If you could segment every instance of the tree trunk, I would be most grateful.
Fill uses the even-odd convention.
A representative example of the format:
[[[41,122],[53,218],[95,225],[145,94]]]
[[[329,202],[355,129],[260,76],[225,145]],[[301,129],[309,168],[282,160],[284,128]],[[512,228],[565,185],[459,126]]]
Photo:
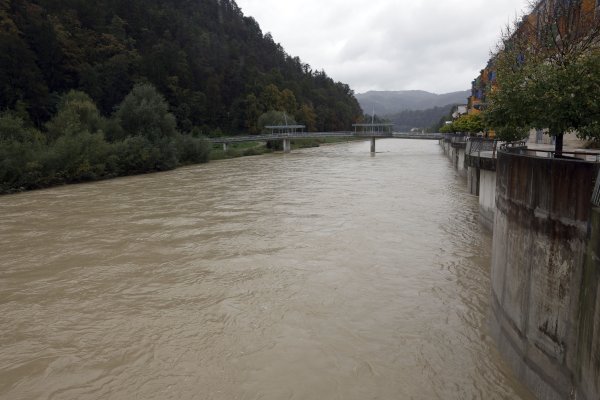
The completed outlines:
[[[555,157],[561,158],[563,151],[563,138],[564,134],[560,133],[562,134],[558,134],[554,137],[556,138],[555,143]]]

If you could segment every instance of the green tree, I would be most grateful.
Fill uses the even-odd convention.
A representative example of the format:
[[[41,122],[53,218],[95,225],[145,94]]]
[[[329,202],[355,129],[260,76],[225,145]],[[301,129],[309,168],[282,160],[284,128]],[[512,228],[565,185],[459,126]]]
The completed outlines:
[[[600,101],[598,97],[600,37],[600,14],[585,12],[580,1],[566,1],[538,10],[537,20],[544,22],[538,26],[532,26],[527,18],[516,25],[515,29],[507,34],[496,57],[493,61],[497,70],[497,89],[490,94],[484,117],[487,124],[496,130],[500,139],[508,140],[524,136],[530,128],[544,129],[549,135],[556,137],[556,154],[561,156],[563,147],[563,135],[574,130],[582,137],[597,138]]]
[[[110,146],[104,139],[102,133],[91,133],[88,131],[82,131],[59,137],[46,151],[43,160],[43,172],[59,183],[76,182],[100,179],[106,175],[106,161],[110,152]]]
[[[467,114],[461,116],[455,121],[453,123],[453,128],[456,132],[473,133],[478,133],[484,130],[484,124],[481,116],[473,114]]]
[[[273,110],[265,113],[260,116],[258,120],[258,126],[262,133],[268,133],[270,132],[264,128],[267,126],[290,125],[296,125],[296,120],[292,117],[281,111],[273,111]]]
[[[58,107],[58,112],[46,125],[48,137],[50,141],[54,141],[64,135],[75,135],[83,132],[96,133],[102,131],[105,123],[92,99],[86,93],[72,90],[62,97]]]
[[[245,122],[245,126],[249,133],[253,134],[257,134],[260,130],[258,127],[258,120],[261,114],[261,110],[258,99],[254,94],[249,94],[246,98],[245,104],[246,108]]]
[[[161,94],[150,84],[137,84],[118,107],[115,114],[126,136],[143,136],[152,142],[156,142],[160,139],[176,136],[176,122],[175,118],[169,111],[167,102]]]
[[[445,124],[440,127],[439,130],[440,133],[455,133],[456,131],[454,126],[453,123],[449,123],[451,124]]]
[[[600,53],[592,52],[568,63],[562,65],[545,62],[531,62],[520,66],[512,65],[512,61],[507,61],[508,54],[504,54],[499,58],[498,82],[500,89],[493,92],[490,96],[489,105],[485,112],[485,122],[495,129],[500,140],[517,140],[526,137],[531,128],[543,129],[550,135],[556,137],[556,152],[559,156],[562,152],[562,139],[565,132],[577,132],[581,138],[598,140],[600,136],[598,122],[600,115],[600,100],[598,96],[600,85]]]
[[[31,144],[38,143],[43,143],[44,137],[37,129],[27,126],[25,121],[17,113],[5,111],[5,112],[0,113],[0,141],[13,141],[21,143],[27,143]]]
[[[283,107],[282,94],[275,84],[271,84],[265,87],[261,95],[260,100],[264,108],[268,111],[274,110],[277,111],[282,111]]]
[[[295,96],[292,91],[288,89],[284,89],[281,93],[281,105],[283,109],[288,115],[294,115],[297,109],[297,104]]]
[[[296,118],[300,123],[305,125],[307,131],[311,132],[316,131],[317,116],[312,106],[307,104],[303,104],[297,112],[296,114]]]
[[[39,160],[45,144],[43,135],[37,130],[31,127],[28,127],[24,120],[15,113],[9,112],[2,112],[0,115],[0,193],[22,188],[35,188],[41,174],[40,171],[42,168]]]
[[[543,63],[537,66],[531,76],[531,92],[534,98],[532,105],[532,125],[539,129],[548,128],[549,135],[556,136],[558,141],[564,132],[577,132],[578,136],[598,141],[600,137],[600,50],[591,54],[582,55],[576,60],[560,67],[547,63]],[[561,153],[558,147],[556,153]]]

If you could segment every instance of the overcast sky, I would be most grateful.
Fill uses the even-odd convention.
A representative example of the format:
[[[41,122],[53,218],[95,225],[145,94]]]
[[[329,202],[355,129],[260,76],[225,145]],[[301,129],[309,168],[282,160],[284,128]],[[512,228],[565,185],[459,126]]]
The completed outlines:
[[[471,82],[485,65],[504,27],[526,8],[529,0],[235,0],[245,15],[255,17],[264,33],[271,32],[275,41],[281,44],[288,54],[299,57],[315,69],[324,69],[329,76],[350,85],[355,92],[360,93],[370,90],[406,90],[419,89],[439,93],[470,89]]]

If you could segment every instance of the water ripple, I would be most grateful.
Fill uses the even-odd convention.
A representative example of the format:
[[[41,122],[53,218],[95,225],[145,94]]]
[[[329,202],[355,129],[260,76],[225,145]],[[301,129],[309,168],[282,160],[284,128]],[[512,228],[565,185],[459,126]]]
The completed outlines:
[[[0,197],[0,399],[217,399],[531,399],[501,360],[488,333],[490,235],[479,226],[477,199],[466,193],[464,179],[457,176],[435,142],[380,140],[376,157],[369,156],[367,143],[352,143],[295,152],[217,162],[170,172]]]

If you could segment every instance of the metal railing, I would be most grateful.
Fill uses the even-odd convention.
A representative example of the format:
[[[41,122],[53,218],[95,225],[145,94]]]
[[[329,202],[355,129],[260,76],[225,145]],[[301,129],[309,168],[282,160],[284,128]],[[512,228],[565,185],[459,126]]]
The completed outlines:
[[[502,143],[501,148],[503,150],[517,149],[523,151],[523,150],[527,151],[527,139],[524,139],[524,140],[509,142]]]
[[[300,139],[305,138],[334,137],[351,137],[356,136],[354,132],[350,131],[340,131],[336,132],[306,132],[284,133],[266,134],[243,136],[220,137],[210,138],[207,140],[211,143],[219,144],[222,143],[248,142],[253,141],[260,141],[277,140],[291,138],[296,138]]]
[[[559,158],[577,160],[600,163],[600,151],[570,150],[564,150],[559,154],[554,150],[548,150],[533,148],[528,148],[527,144],[527,140],[523,140],[515,142],[502,143],[500,147],[501,150],[529,156],[545,158]]]
[[[468,155],[481,157],[481,153],[490,152],[492,153],[492,158],[496,158],[497,146],[499,142],[493,139],[484,138],[480,137],[470,137],[467,142],[466,153]]]
[[[527,148],[526,145],[516,145],[508,146],[509,144],[506,147],[502,145],[502,149],[507,151],[518,152],[523,155],[545,158],[558,158],[569,159],[600,163],[600,153],[596,152],[589,152],[578,150],[572,150],[562,151],[558,157],[556,151],[552,150],[535,149]]]
[[[596,179],[595,188],[592,197],[592,204],[597,207],[600,207],[600,170]]]
[[[467,150],[467,154],[472,154],[479,153],[487,151],[495,151],[497,141],[490,139],[477,137],[473,137],[468,139]]]

